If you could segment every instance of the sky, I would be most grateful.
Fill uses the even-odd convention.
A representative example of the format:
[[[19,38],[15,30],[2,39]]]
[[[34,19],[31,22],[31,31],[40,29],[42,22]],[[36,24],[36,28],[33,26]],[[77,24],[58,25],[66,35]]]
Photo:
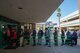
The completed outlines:
[[[59,7],[61,10],[61,17],[59,18],[62,18],[77,10],[78,10],[78,0],[64,0],[60,6]],[[47,22],[50,21],[51,21],[58,24],[58,17],[55,15],[57,15],[56,10],[49,18],[47,21]]]

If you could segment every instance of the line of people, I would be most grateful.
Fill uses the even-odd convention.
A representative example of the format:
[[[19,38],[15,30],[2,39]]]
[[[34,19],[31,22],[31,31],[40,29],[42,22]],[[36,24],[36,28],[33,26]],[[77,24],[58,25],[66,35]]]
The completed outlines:
[[[27,40],[27,45],[29,45],[30,44],[30,34],[33,40],[33,43],[32,44],[34,46],[37,44],[37,45],[41,45],[43,40],[42,38],[44,36],[45,37],[45,45],[48,45],[49,47],[51,47],[51,39],[50,38],[51,37],[51,34],[50,34],[51,30],[49,28],[45,28],[45,32],[43,32],[43,30],[40,29],[40,30],[38,31],[38,34],[35,29],[31,32],[29,30],[25,30],[22,34],[24,38],[21,39],[21,43],[20,44],[22,43],[25,43],[25,41],[24,40],[22,41],[22,39],[26,39]],[[63,46],[64,45],[67,44],[67,45],[70,45],[73,46],[73,45],[77,45],[77,38],[79,37],[77,36],[77,32],[75,31],[73,32],[73,34],[71,34],[71,32],[68,30],[67,33],[65,34],[65,31],[63,29],[61,30],[61,41],[62,41],[62,43],[61,46]],[[59,35],[59,33],[58,31],[57,28],[55,28],[54,32],[53,32],[53,35],[54,35],[54,44],[55,46],[58,46],[58,35]],[[38,37],[38,39],[36,39],[36,35]],[[66,36],[68,37],[65,39]],[[65,36],[65,35],[67,35]],[[38,40],[36,41],[36,40]],[[38,41],[38,43],[37,42]]]
[[[78,37],[77,31],[75,29],[71,34],[71,31],[69,30],[65,32],[62,28],[61,33],[61,39],[62,43],[61,46],[65,45],[69,45],[74,46],[72,45],[77,45],[77,41]],[[54,45],[58,46],[58,36],[59,34],[57,28],[55,28],[55,30],[53,34],[54,34]],[[67,38],[66,39],[66,37],[67,37]]]
[[[7,47],[15,47],[16,46],[16,42],[17,36],[16,29],[7,28],[9,29],[3,28],[3,41],[2,39],[3,43],[3,46],[8,45]]]
[[[22,34],[23,35],[20,39],[20,46],[21,46],[23,42],[24,45],[25,41],[23,39],[26,39],[27,41],[27,45],[31,44],[30,43],[30,34],[31,36],[33,40],[33,41],[32,45],[35,46],[36,44],[39,45],[43,44],[42,43],[42,39],[43,35],[45,35],[46,43],[45,45],[49,45],[50,47],[50,31],[47,27],[45,30],[45,34],[41,28],[38,32],[38,34],[35,29],[32,31],[32,32],[31,34],[29,30],[25,30]],[[38,36],[38,40],[37,38],[38,43],[37,44],[36,42],[36,35]],[[23,38],[23,37],[24,37],[25,38]]]

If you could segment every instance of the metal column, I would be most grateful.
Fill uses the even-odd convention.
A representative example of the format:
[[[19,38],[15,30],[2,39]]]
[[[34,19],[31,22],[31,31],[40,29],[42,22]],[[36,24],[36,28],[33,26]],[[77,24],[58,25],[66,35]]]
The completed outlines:
[[[2,20],[0,15],[0,48],[2,48],[3,47],[2,42],[2,29],[1,22]]]

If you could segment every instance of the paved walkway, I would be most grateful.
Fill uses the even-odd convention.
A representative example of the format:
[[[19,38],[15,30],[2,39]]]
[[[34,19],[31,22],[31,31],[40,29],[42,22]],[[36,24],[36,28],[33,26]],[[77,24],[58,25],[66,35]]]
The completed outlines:
[[[0,52],[1,53],[80,53],[80,46],[79,45],[77,46],[72,47],[70,46],[65,45],[63,46],[54,46],[50,47],[44,46],[30,46],[20,47],[16,49],[3,50],[1,51],[3,52]]]
[[[0,50],[0,53],[80,53],[80,40],[78,40],[78,45],[76,46],[70,47],[72,46],[68,46],[66,45],[62,46],[58,45],[60,46],[55,46],[53,45],[52,47],[48,47],[43,45],[39,46],[31,46],[31,45],[23,47],[20,47],[16,49],[3,50]]]
[[[60,46],[52,48],[54,49],[55,53],[80,53],[80,46],[73,46],[75,47],[67,46]]]
[[[40,46],[27,46],[23,47],[20,47],[16,49],[12,50],[14,49],[8,50],[4,50],[5,52],[3,53],[55,53],[52,47]]]

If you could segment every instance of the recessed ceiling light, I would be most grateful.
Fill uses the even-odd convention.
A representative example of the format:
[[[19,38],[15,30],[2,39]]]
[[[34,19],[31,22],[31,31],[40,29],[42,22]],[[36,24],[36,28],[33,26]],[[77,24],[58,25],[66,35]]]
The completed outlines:
[[[22,7],[18,7],[18,9],[24,9]]]

